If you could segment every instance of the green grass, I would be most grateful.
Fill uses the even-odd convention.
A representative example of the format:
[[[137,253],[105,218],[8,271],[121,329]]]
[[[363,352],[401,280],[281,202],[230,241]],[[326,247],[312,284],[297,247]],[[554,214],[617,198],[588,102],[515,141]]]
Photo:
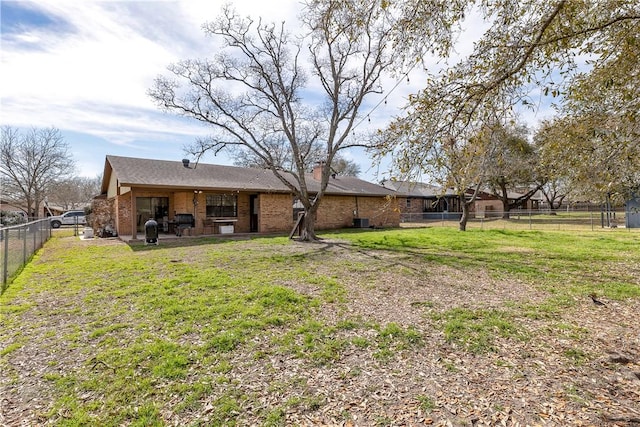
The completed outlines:
[[[494,349],[494,342],[497,337],[508,338],[526,339],[526,334],[519,328],[510,314],[504,311],[492,310],[472,310],[460,308],[455,308],[445,312],[432,315],[433,320],[440,324],[444,332],[445,338],[448,342],[460,344],[474,353],[484,353]]]
[[[418,395],[416,399],[419,403],[419,406],[421,410],[428,414],[432,412],[436,407],[436,403],[431,397],[424,395]]]
[[[259,406],[262,425],[285,425],[287,410],[317,411],[326,401],[301,383],[276,385],[272,393],[282,393],[289,387],[301,388],[299,395],[274,406],[261,407],[256,396],[246,390],[236,377],[247,367],[238,362],[242,354],[254,363],[269,366],[275,360],[297,359],[310,369],[320,369],[340,362],[346,353],[371,353],[370,364],[385,366],[424,349],[427,331],[416,326],[380,322],[349,314],[346,307],[349,302],[348,280],[360,280],[364,289],[375,286],[380,271],[412,279],[428,273],[431,268],[445,267],[464,273],[485,272],[498,281],[506,278],[527,283],[547,296],[526,304],[507,301],[500,307],[443,306],[435,299],[412,302],[447,344],[463,352],[480,355],[494,351],[498,342],[530,340],[534,332],[522,327],[526,321],[546,322],[548,332],[574,340],[562,354],[570,364],[582,365],[592,357],[580,349],[579,342],[587,332],[555,320],[593,292],[608,300],[622,301],[640,296],[637,267],[640,263],[638,235],[630,233],[568,233],[535,231],[473,230],[463,233],[447,228],[374,231],[362,230],[325,234],[327,238],[344,240],[353,251],[368,251],[376,260],[373,268],[368,262],[335,257],[321,244],[297,247],[285,238],[264,238],[247,241],[196,239],[166,242],[156,247],[120,244],[100,245],[82,243],[70,237],[55,236],[13,282],[1,298],[0,307],[1,368],[29,342],[49,347],[53,351],[72,350],[79,363],[72,369],[58,369],[62,363],[52,363],[43,377],[53,389],[53,401],[45,416],[59,425],[163,425],[164,410],[185,414],[206,410],[209,425],[243,425],[242,412]],[[415,399],[427,414],[436,407],[433,399],[421,394]],[[345,373],[345,378],[358,378],[363,370],[357,368]],[[443,369],[455,375],[456,364],[444,361]],[[50,318],[59,320],[62,326],[48,330]],[[379,261],[383,254],[395,261]],[[382,425],[387,421],[382,415],[377,422]]]
[[[378,351],[374,352],[374,357],[381,361],[387,361],[394,357],[399,351],[406,350],[413,348],[419,348],[423,343],[423,338],[420,332],[413,327],[403,328],[395,323],[390,323],[383,327],[377,327],[378,333],[377,339],[378,345]]]
[[[563,232],[490,230],[471,230],[462,232],[449,228],[431,228],[427,229],[409,229],[368,233],[347,233],[343,236],[356,246],[364,249],[389,250],[409,255],[423,262],[448,266],[462,270],[485,269],[497,278],[511,277],[536,284],[542,289],[556,292],[563,295],[587,295],[594,292],[612,299],[636,298],[640,296],[640,288],[635,280],[639,271],[627,269],[638,257],[638,234],[623,231],[614,233]]]

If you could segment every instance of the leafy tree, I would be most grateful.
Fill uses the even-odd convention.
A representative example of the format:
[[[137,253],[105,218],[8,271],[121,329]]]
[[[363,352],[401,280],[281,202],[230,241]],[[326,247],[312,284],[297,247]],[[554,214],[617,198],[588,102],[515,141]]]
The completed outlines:
[[[218,19],[203,26],[205,33],[223,42],[223,47],[213,58],[202,60],[184,60],[168,67],[173,78],[158,77],[149,93],[161,108],[196,119],[210,126],[214,133],[209,137],[198,140],[186,150],[198,159],[206,153],[239,146],[266,165],[291,191],[305,208],[302,240],[315,240],[315,216],[327,186],[336,154],[345,148],[364,145],[352,136],[364,100],[369,94],[382,92],[379,83],[382,74],[394,64],[394,48],[402,41],[403,33],[398,22],[409,22],[414,9],[394,2],[371,2],[363,0],[310,0],[305,3],[300,20],[300,33],[295,35],[288,32],[284,23],[277,25],[240,17],[228,6]],[[436,14],[432,23],[424,28],[419,46],[437,46],[449,39],[451,30],[446,19]],[[323,161],[322,179],[317,194],[308,190],[305,173],[308,166],[319,154]],[[309,85],[319,89],[321,95],[306,90]],[[443,12],[449,10],[446,2],[438,2]],[[286,172],[282,170],[283,161],[290,164]]]
[[[56,182],[69,176],[74,171],[74,163],[68,151],[68,145],[64,140],[59,130],[55,128],[31,129],[23,133],[12,127],[6,126],[1,129],[0,154],[0,176],[3,198],[22,208],[27,212],[29,217],[38,217],[40,205]]]
[[[495,154],[488,160],[486,182],[490,193],[502,201],[503,207],[503,218],[508,220],[510,210],[522,206],[540,189],[540,184],[534,184],[537,180],[537,154],[534,147],[527,139],[528,129],[524,126],[511,126],[503,128],[499,127],[494,131],[495,147]],[[517,192],[522,194],[515,199],[509,197],[510,192]]]
[[[545,166],[551,178],[561,180],[571,189],[571,196],[575,199],[603,202],[612,195],[623,201],[640,188],[640,142],[637,124],[614,116],[590,114],[582,116],[564,116],[543,123],[536,135],[536,142],[541,148],[541,164]]]
[[[472,54],[428,79],[426,87],[410,99],[405,116],[393,122],[388,133],[391,137],[380,148],[379,155],[391,153],[400,172],[407,173],[433,169],[434,165],[426,165],[424,161],[433,161],[431,156],[420,156],[436,145],[445,145],[449,140],[469,141],[486,126],[505,125],[515,120],[519,104],[535,108],[534,94],[550,95],[562,103],[564,95],[573,93],[577,102],[567,110],[572,114],[588,105],[589,86],[599,82],[617,90],[617,96],[608,96],[609,105],[621,110],[612,116],[629,121],[632,116],[634,93],[638,93],[637,52],[640,16],[640,3],[635,1],[604,0],[599,2],[518,0],[483,1],[469,2],[469,7],[475,4],[490,26],[475,46]],[[615,143],[605,145],[607,154],[590,162],[602,163],[617,152],[623,137],[611,135]],[[465,163],[459,164],[435,164],[449,175],[467,174]],[[577,58],[589,57],[592,62],[592,72],[578,74]],[[429,20],[428,14],[416,16],[415,22]],[[460,156],[469,149],[461,146]],[[417,31],[413,35],[418,41],[421,34]],[[485,145],[484,149],[493,149],[492,145]],[[582,81],[588,83],[579,90]],[[623,80],[626,75],[633,83]],[[592,115],[593,120],[602,116]]]
[[[566,197],[568,197],[570,193],[570,187],[568,186],[566,181],[560,178],[556,178],[556,179],[545,181],[545,183],[540,185],[540,189],[548,205],[552,215],[556,215],[556,211],[561,207]]]
[[[567,142],[575,144],[575,150],[568,150],[564,147],[550,145],[556,148],[549,153],[571,167],[571,171],[574,176],[573,185],[581,190],[582,195],[601,202],[612,195],[619,195],[620,199],[625,200],[640,189],[640,97],[640,75],[637,64],[640,60],[640,16],[635,21],[634,31],[625,31],[612,28],[610,38],[616,43],[615,49],[601,50],[599,59],[589,73],[579,74],[573,81],[567,94],[558,119],[553,122],[556,134],[560,132],[566,137]]]
[[[537,182],[552,214],[560,207],[565,199],[570,195],[572,186],[567,167],[562,162],[555,153],[555,149],[558,136],[552,132],[552,121],[544,121],[534,134],[533,143],[538,154],[537,175]]]
[[[463,211],[458,225],[461,231],[466,230],[470,209],[487,179],[487,171],[499,145],[497,141],[500,134],[496,129],[503,130],[500,126],[492,127],[486,126],[467,139],[451,137],[447,139],[437,139],[426,136],[434,128],[418,126],[412,121],[421,119],[417,115],[409,114],[404,117],[398,119],[387,129],[379,134],[377,138],[377,149],[381,152],[388,152],[389,146],[388,141],[395,141],[394,147],[401,148],[392,154],[397,165],[404,165],[410,169],[418,163],[421,167],[421,171],[428,176],[443,189],[452,189],[457,196]]]

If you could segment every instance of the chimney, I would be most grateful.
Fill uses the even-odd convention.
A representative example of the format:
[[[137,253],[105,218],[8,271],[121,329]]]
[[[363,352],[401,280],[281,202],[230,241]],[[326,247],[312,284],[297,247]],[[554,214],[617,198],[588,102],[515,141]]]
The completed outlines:
[[[317,162],[313,169],[313,179],[319,181],[322,179],[322,171],[325,164],[325,162],[324,161],[321,161]]]
[[[188,159],[182,159],[183,166],[186,168],[189,168],[190,160]]]

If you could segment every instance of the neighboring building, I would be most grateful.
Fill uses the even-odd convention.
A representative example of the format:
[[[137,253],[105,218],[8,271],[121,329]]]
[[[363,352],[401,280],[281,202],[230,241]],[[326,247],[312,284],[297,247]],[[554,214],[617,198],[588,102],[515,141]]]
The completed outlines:
[[[135,239],[138,233],[143,233],[145,222],[151,218],[157,220],[161,232],[171,233],[189,218],[188,232],[194,234],[290,232],[294,225],[294,206],[296,202],[290,189],[269,170],[207,164],[192,165],[187,161],[165,161],[114,156],[106,156],[101,195],[93,200],[93,227],[97,229],[107,226],[113,229],[120,235],[130,235]],[[320,230],[354,226],[354,220],[365,219],[370,226],[391,227],[399,225],[400,215],[393,192],[383,187],[353,177],[337,176],[331,178],[317,214],[316,228]],[[319,190],[319,168],[305,178],[311,192]]]
[[[453,219],[459,219],[461,214],[462,210],[458,196],[450,189],[442,191],[439,187],[423,183],[389,180],[381,182],[384,187],[396,192],[399,202],[400,208],[405,220]]]
[[[16,205],[4,200],[0,200],[0,211],[9,212],[22,212],[26,216],[26,210],[21,206]],[[37,214],[37,218],[30,218],[33,219],[44,218],[50,216],[46,206],[46,202],[42,202],[38,210]],[[50,209],[53,215],[59,215],[65,211],[62,208],[49,205],[49,209]]]
[[[452,189],[445,189],[429,184],[403,181],[387,180],[380,183],[386,188],[395,191],[399,200],[399,205],[405,220],[438,220],[442,219],[455,220],[460,219],[462,211],[461,201]],[[487,217],[495,215],[502,216],[503,205],[501,200],[487,192],[479,191],[474,202],[470,207],[470,217]],[[525,209],[538,209],[542,194],[538,191],[532,198],[527,201]],[[509,192],[508,196],[511,201],[520,197],[525,193]],[[466,193],[467,201],[473,196],[473,190],[469,189]]]
[[[475,204],[475,209],[476,217],[481,217],[502,216],[504,208],[503,205],[502,200],[488,193],[482,193],[482,197],[478,198]],[[512,212],[517,212],[518,209],[527,210],[536,210],[540,209],[543,198],[541,191],[538,190],[519,208],[512,209]],[[522,197],[526,194],[526,191],[521,192],[509,191],[507,193],[507,197],[510,203]]]
[[[396,191],[404,221],[419,220],[459,220],[462,214],[462,207],[460,199],[453,189],[444,189],[430,184],[401,181],[385,181],[381,184],[387,188]],[[485,202],[491,202],[498,199],[484,192],[479,192],[476,196],[475,202],[471,205],[469,211],[472,218],[478,206]],[[467,200],[470,200],[473,195],[473,190],[469,189],[466,193]]]

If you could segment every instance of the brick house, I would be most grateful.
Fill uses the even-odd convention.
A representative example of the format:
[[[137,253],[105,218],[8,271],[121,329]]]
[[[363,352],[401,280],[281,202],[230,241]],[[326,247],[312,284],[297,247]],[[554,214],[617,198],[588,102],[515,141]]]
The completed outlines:
[[[389,180],[382,183],[385,188],[395,191],[399,201],[399,206],[402,213],[402,217],[404,221],[423,220],[459,220],[462,213],[462,206],[458,195],[451,189],[444,189],[430,184],[414,182]],[[470,206],[470,215],[473,216],[477,207],[477,203],[496,198],[486,193],[480,192],[476,197],[476,202]],[[466,192],[468,200],[473,196],[473,189]]]
[[[475,204],[475,208],[476,216],[481,217],[501,217],[503,213],[503,204],[501,200],[491,194],[485,193],[483,197],[478,199]],[[527,200],[522,202],[521,210],[539,210],[542,200],[542,194],[540,191],[536,191],[536,193]],[[507,197],[510,203],[522,198],[527,192],[526,188],[521,191],[523,192],[509,191],[507,193]],[[514,213],[517,209],[513,209]]]
[[[424,183],[391,180],[382,182],[384,187],[394,191],[399,199],[399,205],[405,221],[414,220],[423,220],[442,219],[457,220],[461,217],[462,207],[459,198],[450,188],[444,190],[439,187]],[[470,217],[502,216],[503,205],[500,199],[485,191],[479,191],[470,207]],[[522,209],[532,210],[538,209],[542,198],[540,192],[538,192],[524,203]],[[507,194],[510,201],[516,200],[525,194],[512,191]],[[473,196],[473,190],[469,189],[466,193],[467,201]]]
[[[269,170],[207,164],[192,165],[187,161],[166,161],[115,156],[108,155],[105,162],[101,194],[93,200],[93,226],[96,230],[109,225],[121,236],[126,235],[136,239],[138,234],[144,234],[144,223],[151,217],[158,222],[160,232],[173,233],[178,220],[188,217],[192,222],[186,231],[194,235],[228,233],[254,233],[290,232],[295,224],[294,208],[296,201],[290,189]],[[317,230],[350,227],[354,225],[354,219],[366,218],[370,226],[383,227],[399,226],[400,216],[394,192],[383,187],[354,177],[336,176],[331,178],[318,211],[316,225]],[[320,170],[306,175],[307,185],[311,192],[319,188]]]
[[[442,191],[439,187],[424,183],[392,180],[388,180],[381,183],[386,188],[395,191],[400,201],[400,208],[404,216],[405,220],[452,219],[458,219],[462,210],[458,196],[450,189]]]

